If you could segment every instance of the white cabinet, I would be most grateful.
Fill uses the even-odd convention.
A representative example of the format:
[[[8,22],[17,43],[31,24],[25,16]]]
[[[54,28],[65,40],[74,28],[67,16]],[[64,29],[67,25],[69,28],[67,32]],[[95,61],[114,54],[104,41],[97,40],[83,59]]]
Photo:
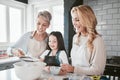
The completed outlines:
[[[21,80],[17,78],[15,74],[14,68],[10,69],[8,69],[0,71],[0,80]]]

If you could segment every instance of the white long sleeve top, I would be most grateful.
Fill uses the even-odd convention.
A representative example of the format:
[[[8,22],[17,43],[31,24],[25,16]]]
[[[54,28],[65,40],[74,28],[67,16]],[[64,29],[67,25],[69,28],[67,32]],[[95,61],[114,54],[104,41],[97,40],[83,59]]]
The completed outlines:
[[[58,57],[59,57],[60,64],[64,64],[62,63],[67,64],[68,64],[68,62],[67,55],[65,51],[61,50]],[[44,59],[47,54],[48,54],[50,50],[46,50],[40,57],[40,58]],[[51,51],[50,56],[52,56],[52,52]]]
[[[106,63],[106,53],[104,44],[103,40],[101,36],[97,35],[94,41],[93,42],[94,48],[92,53],[91,54],[87,47],[87,45],[88,37],[86,37],[80,36],[80,44],[79,46],[74,43],[77,37],[77,35],[74,35],[73,39],[73,43],[71,51],[71,56],[72,64],[74,67],[74,73],[76,73],[82,75],[101,75],[103,74]]]
[[[18,48],[22,49],[25,53],[26,54],[32,57],[36,57],[37,58],[46,50],[47,42],[47,38],[42,41],[38,41],[34,38],[31,38],[32,34],[32,32],[28,32],[26,33],[14,44],[7,49],[7,52],[10,54],[12,54],[12,49],[14,48]]]

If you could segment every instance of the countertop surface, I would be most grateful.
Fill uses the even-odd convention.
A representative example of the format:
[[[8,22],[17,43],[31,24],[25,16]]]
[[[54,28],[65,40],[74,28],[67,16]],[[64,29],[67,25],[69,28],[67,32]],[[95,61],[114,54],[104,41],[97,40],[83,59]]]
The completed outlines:
[[[18,57],[7,57],[9,58],[1,59],[0,60],[0,64],[3,64],[13,62],[20,61],[20,58]]]
[[[68,80],[68,78],[72,80],[83,80],[84,78],[91,78],[87,76],[76,75],[76,74],[69,73],[65,75],[54,75],[54,74],[46,73],[46,72],[44,72],[41,74],[41,78],[38,79],[36,80]],[[5,80],[21,80],[16,76],[15,69],[13,68],[12,69],[7,69],[7,70],[0,71],[0,79],[3,79],[4,80],[5,79]],[[3,76],[2,77],[3,73],[5,73],[6,72],[8,74],[8,72],[12,73],[11,75],[9,74],[9,76],[6,75],[6,78],[3,79]],[[85,80],[91,80],[91,79],[85,79]],[[9,78],[8,77],[9,77]]]

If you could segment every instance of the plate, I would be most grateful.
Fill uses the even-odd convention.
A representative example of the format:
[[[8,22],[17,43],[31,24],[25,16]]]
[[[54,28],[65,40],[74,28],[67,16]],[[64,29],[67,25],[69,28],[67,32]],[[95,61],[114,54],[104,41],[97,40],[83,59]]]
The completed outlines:
[[[8,58],[10,56],[7,54],[0,54],[0,59]]]
[[[30,56],[23,56],[25,57],[20,57],[21,60],[28,62],[37,62],[39,59],[28,57]]]

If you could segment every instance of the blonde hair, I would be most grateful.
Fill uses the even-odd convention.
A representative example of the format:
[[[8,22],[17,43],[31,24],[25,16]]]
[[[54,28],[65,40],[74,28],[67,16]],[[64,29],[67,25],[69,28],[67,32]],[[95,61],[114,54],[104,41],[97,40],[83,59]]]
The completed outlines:
[[[96,37],[96,34],[98,34],[96,30],[97,20],[95,15],[91,7],[87,5],[82,5],[74,7],[73,7],[71,11],[71,13],[72,15],[75,11],[78,15],[78,17],[80,22],[83,27],[85,27],[85,28],[87,32],[89,37],[88,38],[87,46],[89,49],[92,54],[92,52],[94,47],[93,42],[93,41]],[[78,37],[76,41],[76,43],[78,46],[80,41],[79,38],[81,34],[80,33],[77,35]]]
[[[50,22],[52,18],[52,16],[50,12],[46,11],[42,11],[38,13],[38,19],[41,15],[45,20],[46,21],[50,24]]]

